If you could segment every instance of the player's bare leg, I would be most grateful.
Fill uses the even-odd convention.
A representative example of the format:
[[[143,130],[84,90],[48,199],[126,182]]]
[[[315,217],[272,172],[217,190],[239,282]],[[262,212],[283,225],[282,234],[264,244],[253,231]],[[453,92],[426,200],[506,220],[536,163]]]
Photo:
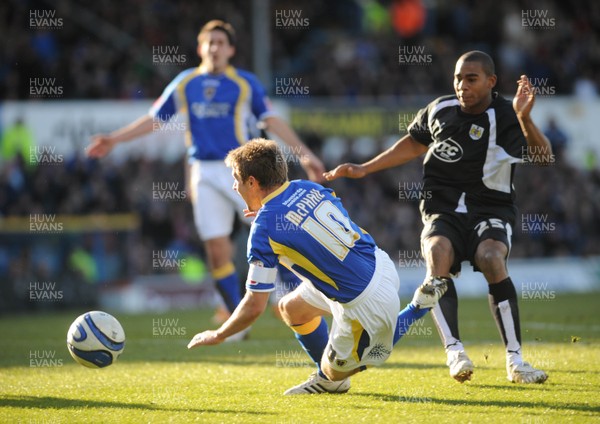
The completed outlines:
[[[521,354],[521,339],[519,314],[516,290],[508,274],[506,263],[506,258],[508,254],[508,248],[504,243],[490,239],[486,239],[479,244],[475,256],[475,261],[478,267],[483,273],[489,285],[489,293],[488,297],[491,311],[497,324],[501,336],[506,348],[506,357],[507,377],[510,381],[520,383],[543,383],[548,377],[544,371],[535,369],[528,363],[523,361]]]
[[[458,325],[458,300],[454,284],[450,277],[450,270],[454,261],[454,252],[451,242],[447,237],[436,235],[422,241],[423,254],[426,261],[428,276],[446,277],[448,282],[448,288],[445,294],[440,299],[437,305],[432,310],[432,315],[446,351],[450,375],[461,383],[471,379],[474,367],[472,362],[468,357],[460,340]]]

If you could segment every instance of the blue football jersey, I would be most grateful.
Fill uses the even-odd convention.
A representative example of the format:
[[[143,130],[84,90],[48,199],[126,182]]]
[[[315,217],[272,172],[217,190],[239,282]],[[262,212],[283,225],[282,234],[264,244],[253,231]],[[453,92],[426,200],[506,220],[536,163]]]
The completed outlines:
[[[247,254],[250,267],[246,288],[252,291],[271,291],[275,289],[276,267],[279,262],[290,269],[304,280],[308,279],[315,287],[329,298],[342,303],[350,302],[362,293],[369,283],[375,271],[375,255],[376,245],[372,237],[351,221],[339,198],[331,190],[313,182],[302,180],[295,180],[286,183],[263,200],[263,206],[258,212],[250,231]]]
[[[223,160],[229,151],[248,141],[252,125],[269,116],[274,115],[264,89],[256,77],[251,73],[228,66],[223,74],[209,74],[200,66],[183,71],[168,85],[149,111],[149,115],[158,120],[167,121],[177,112],[181,112],[187,120],[186,142],[189,156],[201,160]]]

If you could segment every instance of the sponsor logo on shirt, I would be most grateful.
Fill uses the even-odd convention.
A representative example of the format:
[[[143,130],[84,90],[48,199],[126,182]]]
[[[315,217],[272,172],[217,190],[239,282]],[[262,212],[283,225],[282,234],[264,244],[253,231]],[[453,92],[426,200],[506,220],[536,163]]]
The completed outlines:
[[[433,147],[432,154],[437,158],[445,162],[450,163],[459,161],[463,155],[463,150],[459,143],[451,138],[445,140],[437,143]]]

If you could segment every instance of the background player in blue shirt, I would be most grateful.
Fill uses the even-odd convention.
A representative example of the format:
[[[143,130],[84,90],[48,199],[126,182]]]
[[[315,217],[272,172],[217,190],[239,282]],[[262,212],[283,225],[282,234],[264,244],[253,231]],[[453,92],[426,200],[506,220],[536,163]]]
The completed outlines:
[[[455,95],[441,97],[420,110],[408,129],[409,133],[388,150],[362,165],[344,163],[325,175],[328,180],[344,177],[360,178],[370,173],[400,165],[425,154],[423,166],[425,199],[421,201],[420,209],[424,228],[420,238],[427,269],[427,278],[445,277],[448,281],[448,290],[433,311],[433,317],[445,347],[451,376],[460,382],[471,379],[474,367],[465,351],[458,332],[458,304],[456,290],[450,276],[458,275],[462,260],[469,260],[476,271],[482,271],[488,283],[490,307],[505,346],[507,378],[515,383],[543,383],[547,378],[546,372],[534,368],[522,359],[520,325],[516,290],[508,273],[507,264],[515,215],[513,177],[515,163],[524,162],[524,155],[536,163],[543,164],[553,161],[552,150],[547,139],[534,123],[530,115],[535,99],[535,91],[526,76],[522,74],[512,103],[492,91],[497,81],[494,64],[490,56],[480,50],[464,53],[457,61],[454,74]]]
[[[157,123],[170,120],[178,111],[182,113],[187,123],[185,136],[190,166],[189,184],[195,222],[200,238],[204,242],[209,266],[214,280],[230,312],[234,310],[241,298],[239,283],[232,259],[233,246],[230,238],[236,213],[242,218],[243,202],[230,188],[234,181],[223,161],[229,151],[248,141],[257,121],[262,121],[267,129],[280,137],[298,157],[309,178],[316,181],[322,180],[323,164],[301,141],[290,127],[275,115],[263,88],[258,80],[252,73],[234,68],[229,62],[235,52],[235,32],[231,24],[218,20],[207,22],[198,35],[198,55],[202,58],[201,66],[182,71],[167,87],[148,113],[134,122],[108,135],[95,135],[87,154],[92,157],[102,157],[109,153],[116,144],[131,140],[151,132]]]
[[[255,216],[248,241],[247,256],[250,265],[244,298],[232,315],[219,329],[199,333],[188,343],[188,348],[217,344],[250,326],[265,309],[270,292],[274,291],[278,263],[283,264],[302,280],[300,286],[280,300],[279,307],[284,321],[292,328],[299,342],[318,367],[306,382],[287,390],[284,394],[342,393],[348,391],[350,384],[349,377],[369,366],[380,364],[388,358],[394,343],[405,333],[412,322],[425,314],[446,290],[446,281],[427,282],[416,290],[412,303],[399,313],[399,281],[396,269],[388,255],[377,247],[371,236],[351,221],[339,198],[330,190],[316,183],[302,180],[287,181],[287,161],[274,141],[257,139],[230,152],[226,159],[235,180],[233,187],[247,204],[246,214]],[[331,334],[323,317],[326,313],[333,315]]]

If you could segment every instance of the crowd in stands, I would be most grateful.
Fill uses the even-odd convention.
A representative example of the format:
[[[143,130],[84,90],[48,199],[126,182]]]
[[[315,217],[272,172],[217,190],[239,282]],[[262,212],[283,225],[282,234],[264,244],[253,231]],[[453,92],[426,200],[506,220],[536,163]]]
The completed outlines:
[[[79,99],[108,98],[113,99],[156,98],[168,82],[181,70],[197,65],[196,36],[202,24],[213,18],[227,19],[239,33],[234,65],[252,70],[252,25],[262,25],[271,35],[272,81],[262,81],[273,95],[278,77],[301,78],[312,96],[339,96],[347,100],[362,96],[379,98],[444,93],[450,88],[454,62],[459,55],[469,49],[483,49],[496,58],[499,92],[513,92],[516,79],[523,73],[544,83],[553,93],[596,96],[600,85],[600,60],[596,51],[600,40],[600,5],[596,2],[574,2],[521,0],[514,2],[459,0],[450,2],[413,0],[340,0],[321,2],[298,2],[287,0],[271,0],[263,21],[252,21],[252,1],[238,0],[205,3],[181,0],[123,1],[104,0],[84,3],[58,1],[53,9],[47,3],[33,0],[0,3],[0,22],[5,42],[0,50],[0,97],[7,99],[30,99],[30,78],[55,78],[65,88],[60,98]],[[171,66],[153,61],[153,49],[169,46],[185,59]],[[47,10],[55,20],[39,20]]]

